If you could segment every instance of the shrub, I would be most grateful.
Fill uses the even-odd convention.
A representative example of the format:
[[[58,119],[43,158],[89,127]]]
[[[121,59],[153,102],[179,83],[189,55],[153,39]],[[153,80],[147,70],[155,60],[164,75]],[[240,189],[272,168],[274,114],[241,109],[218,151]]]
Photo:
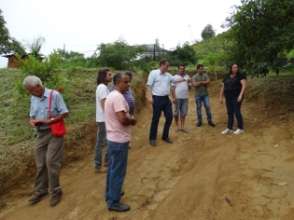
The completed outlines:
[[[20,80],[16,82],[16,88],[18,92],[21,96],[25,94],[24,89],[22,84],[22,80],[28,75],[35,75],[39,77],[46,86],[56,89],[62,92],[67,83],[67,80],[64,74],[62,75],[57,72],[58,67],[60,66],[61,60],[60,56],[57,54],[51,54],[51,55],[43,60],[40,60],[40,59],[33,56],[29,56],[28,58],[24,60],[21,66],[22,76]]]

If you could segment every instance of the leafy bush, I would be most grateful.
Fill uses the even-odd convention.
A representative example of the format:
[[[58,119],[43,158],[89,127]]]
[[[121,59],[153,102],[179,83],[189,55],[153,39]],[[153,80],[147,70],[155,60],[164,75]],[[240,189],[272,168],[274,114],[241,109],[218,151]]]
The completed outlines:
[[[28,75],[34,75],[38,76],[47,87],[53,88],[63,92],[65,86],[66,86],[67,82],[67,78],[64,74],[60,74],[57,72],[59,65],[60,67],[61,60],[60,56],[57,54],[51,54],[51,55],[43,60],[40,60],[40,59],[33,56],[29,56],[28,58],[24,60],[21,66],[22,76],[20,80],[16,82],[16,86],[17,90],[21,96],[26,93],[25,92],[22,84],[22,80]]]
[[[142,52],[142,48],[134,46],[130,46],[124,42],[118,41],[117,42],[109,44],[101,44],[98,49],[99,51],[99,55],[98,59],[101,66],[107,66],[112,67],[116,69],[122,70],[123,69],[129,69],[133,66],[132,64],[136,59],[138,55]]]
[[[177,66],[180,64],[184,64],[186,65],[191,64],[195,64],[197,60],[196,61],[196,56],[195,51],[192,46],[189,45],[189,44],[185,44],[182,46],[176,46],[178,47],[174,50],[170,52],[169,52],[167,57],[169,61],[172,65]]]
[[[236,47],[234,56],[238,63],[250,68],[257,63],[266,63],[272,67],[279,66],[279,60],[285,56],[281,56],[284,52],[288,52],[294,48],[294,31],[293,33],[294,25],[294,0],[282,0],[278,1],[274,0],[243,0],[241,5],[231,19],[231,25],[236,43]]]
[[[197,55],[198,60],[198,64],[199,63],[203,64],[208,67],[209,71],[214,71],[212,72],[219,71],[223,71],[225,70],[227,66],[233,62],[232,56],[232,52],[231,52],[234,45],[234,42],[232,38],[232,34],[230,30],[226,32],[218,35],[207,40],[196,43],[193,47]]]

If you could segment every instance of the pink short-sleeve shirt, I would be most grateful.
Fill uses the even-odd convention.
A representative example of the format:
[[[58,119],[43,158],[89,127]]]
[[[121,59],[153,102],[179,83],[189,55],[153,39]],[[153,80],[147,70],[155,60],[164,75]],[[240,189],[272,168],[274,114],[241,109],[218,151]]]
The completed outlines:
[[[116,90],[113,90],[107,97],[105,103],[105,119],[107,134],[107,139],[110,141],[120,143],[125,143],[130,141],[131,137],[131,127],[129,126],[125,126],[120,123],[116,114],[118,112],[125,111],[128,115],[129,113],[129,109],[128,104],[122,94]]]

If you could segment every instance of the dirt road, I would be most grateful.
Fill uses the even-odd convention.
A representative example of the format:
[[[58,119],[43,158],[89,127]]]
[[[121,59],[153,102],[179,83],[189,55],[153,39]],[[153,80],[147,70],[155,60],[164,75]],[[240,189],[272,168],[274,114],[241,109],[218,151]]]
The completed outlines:
[[[120,214],[107,212],[104,200],[105,174],[95,174],[92,165],[92,156],[81,161],[72,163],[63,170],[61,178],[64,192],[64,197],[61,203],[55,208],[50,208],[48,198],[32,208],[26,204],[31,191],[31,186],[25,185],[20,189],[14,191],[7,201],[7,206],[0,211],[0,220],[7,220],[48,220],[58,219],[67,220],[73,219],[124,220],[143,220],[147,219],[158,220],[283,220],[294,220],[294,124],[282,119],[274,121],[266,120],[259,112],[258,105],[244,103],[244,108],[246,127],[246,133],[241,136],[223,136],[219,133],[225,126],[226,117],[224,107],[219,104],[215,98],[211,98],[212,108],[217,127],[211,128],[205,125],[201,128],[195,128],[195,117],[194,102],[191,95],[188,123],[189,134],[177,133],[173,128],[172,139],[176,142],[171,145],[161,143],[155,148],[148,146],[148,135],[150,116],[150,109],[146,108],[140,115],[140,121],[134,132],[134,138],[130,152],[128,171],[124,189],[126,194],[123,200],[132,206],[131,212]]]

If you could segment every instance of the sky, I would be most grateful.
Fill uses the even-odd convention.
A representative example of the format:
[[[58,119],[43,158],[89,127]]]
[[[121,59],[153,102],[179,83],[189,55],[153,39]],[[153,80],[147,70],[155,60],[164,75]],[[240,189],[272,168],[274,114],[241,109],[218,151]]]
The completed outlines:
[[[167,49],[171,49],[186,42],[194,42],[201,39],[201,32],[207,24],[211,24],[217,34],[226,31],[221,26],[234,10],[234,6],[240,4],[240,0],[175,0],[171,1],[165,0],[0,0],[0,5],[6,24],[11,36],[15,38],[25,46],[27,46],[37,38],[41,37],[46,38],[41,52],[46,55],[58,48],[64,48],[90,55],[93,53],[99,44],[113,42],[119,40],[123,40],[130,44],[153,44],[157,38],[161,46]],[[6,65],[6,59],[0,58],[0,68]]]

